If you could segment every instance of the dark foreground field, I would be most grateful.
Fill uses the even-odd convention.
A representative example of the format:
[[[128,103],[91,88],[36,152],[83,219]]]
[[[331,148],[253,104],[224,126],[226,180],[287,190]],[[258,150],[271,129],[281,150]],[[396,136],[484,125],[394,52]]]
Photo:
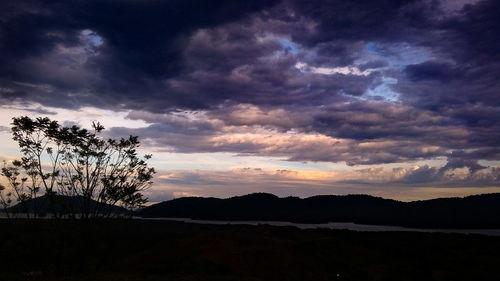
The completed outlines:
[[[0,280],[259,280],[487,280],[500,280],[500,237],[490,237],[473,235],[417,233],[391,233],[359,232],[332,230],[300,230],[292,227],[199,225],[164,221],[112,220],[89,223],[74,221],[28,221],[0,220]]]

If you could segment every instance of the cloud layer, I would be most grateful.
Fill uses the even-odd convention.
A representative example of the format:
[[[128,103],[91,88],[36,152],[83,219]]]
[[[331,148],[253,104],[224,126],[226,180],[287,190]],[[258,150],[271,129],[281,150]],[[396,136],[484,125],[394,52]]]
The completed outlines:
[[[448,171],[467,169],[471,179],[495,171],[480,162],[486,160],[499,163],[500,153],[500,3],[494,0],[434,1],[421,0],[373,1],[219,1],[212,3],[201,1],[102,1],[6,1],[0,5],[0,100],[3,109],[24,106],[36,113],[49,115],[58,110],[91,107],[128,113],[127,119],[148,123],[140,128],[114,127],[110,135],[138,134],[155,150],[181,153],[220,152],[281,158],[288,161],[345,163],[352,166],[410,162],[437,159],[447,159],[444,167],[427,167],[406,173],[399,183],[419,182],[424,177],[444,185]],[[498,186],[498,176],[491,176],[486,185]]]

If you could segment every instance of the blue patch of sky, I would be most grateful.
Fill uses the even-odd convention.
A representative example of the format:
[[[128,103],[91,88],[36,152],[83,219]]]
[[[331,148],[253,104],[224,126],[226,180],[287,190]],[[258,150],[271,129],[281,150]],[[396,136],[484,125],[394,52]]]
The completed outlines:
[[[289,50],[288,51],[295,55],[299,52],[297,44],[294,43],[288,40],[284,39],[280,39],[280,41],[279,41],[284,50],[285,51]]]
[[[101,38],[98,34],[91,30],[87,29],[86,29],[81,32],[81,33],[83,36],[90,40],[95,47],[98,47],[103,44],[102,36]]]
[[[394,68],[400,69],[412,64],[417,64],[422,63],[432,58],[431,53],[427,49],[422,47],[412,46],[407,43],[386,44],[382,44],[370,42],[366,44],[365,49],[371,58],[376,59],[380,59],[385,61],[389,63],[389,67]]]
[[[381,69],[401,71],[407,66],[409,65],[422,63],[433,58],[431,54],[426,48],[411,45],[407,43],[384,44],[372,42],[368,42],[365,46],[365,56],[357,63],[359,64],[370,61],[377,60],[382,60],[388,63],[388,66]],[[375,87],[368,89],[360,99],[371,100],[381,100],[391,102],[396,102],[399,98],[399,94],[392,89],[394,85],[399,81],[394,77],[384,76]]]
[[[376,49],[374,43],[367,43],[365,48],[367,52],[372,53],[376,53]]]
[[[394,78],[388,77],[383,77],[380,84],[375,87],[376,88],[369,89],[365,92],[363,96],[370,99],[375,99],[393,102],[397,101],[399,98],[399,94],[396,92],[392,90],[391,86],[397,84],[398,80]]]
[[[97,35],[91,35],[90,37],[94,45],[94,46],[98,46],[102,45],[103,42],[101,37]]]

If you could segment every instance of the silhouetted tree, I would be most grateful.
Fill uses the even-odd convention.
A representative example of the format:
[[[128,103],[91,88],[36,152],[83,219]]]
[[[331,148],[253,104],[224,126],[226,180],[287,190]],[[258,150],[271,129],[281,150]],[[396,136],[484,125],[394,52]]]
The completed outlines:
[[[13,197],[19,204],[19,210],[26,214],[29,219],[31,211],[35,216],[38,214],[36,205],[33,205],[31,209],[27,205],[30,199],[36,199],[40,190],[40,175],[38,174],[36,161],[28,157],[22,157],[21,160],[13,160],[10,166],[3,160],[3,166],[1,170],[1,173],[5,178],[8,184],[9,189],[7,189],[2,185],[0,188],[0,201],[5,213],[8,217],[10,213],[8,208],[13,201]]]
[[[12,192],[8,191],[5,191],[6,189],[4,185],[0,184],[0,206],[4,213],[7,217],[10,217],[10,213],[8,208],[9,208],[12,202]]]
[[[15,160],[8,166],[5,162],[1,174],[7,178],[8,188],[2,188],[0,200],[4,207],[12,202],[12,196],[19,202],[19,206],[29,215],[30,211],[37,215],[39,206],[35,206],[37,196],[42,189],[48,202],[47,210],[57,216],[65,213],[74,215],[79,214],[82,218],[107,217],[113,214],[113,207],[119,206],[131,209],[141,206],[148,201],[141,192],[152,184],[152,178],[155,172],[154,168],[148,167],[147,162],[151,155],[139,157],[136,150],[139,146],[138,136],[132,136],[118,140],[110,139],[106,140],[98,136],[105,128],[99,123],[93,123],[92,130],[83,129],[77,126],[67,127],[62,126],[56,121],[52,121],[48,118],[38,118],[34,119],[25,116],[13,118],[12,127],[13,139],[17,142],[23,155],[22,160]]]

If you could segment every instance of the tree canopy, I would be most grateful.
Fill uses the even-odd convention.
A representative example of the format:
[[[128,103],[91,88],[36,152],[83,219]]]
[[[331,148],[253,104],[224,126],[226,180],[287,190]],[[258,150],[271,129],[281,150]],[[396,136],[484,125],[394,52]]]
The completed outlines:
[[[100,123],[94,122],[91,130],[74,126],[67,127],[47,118],[32,119],[26,116],[13,118],[12,127],[13,138],[18,144],[22,155],[21,159],[4,163],[1,173],[6,179],[5,184],[0,186],[0,202],[6,211],[16,201],[25,214],[39,216],[40,207],[33,203],[43,192],[47,202],[46,210],[56,216],[67,215],[85,218],[112,216],[115,207],[123,207],[133,209],[141,206],[148,201],[141,192],[151,186],[155,170],[146,163],[151,155],[138,156],[137,148],[141,145],[136,135],[116,140],[111,138],[107,139],[100,136],[104,128]]]

